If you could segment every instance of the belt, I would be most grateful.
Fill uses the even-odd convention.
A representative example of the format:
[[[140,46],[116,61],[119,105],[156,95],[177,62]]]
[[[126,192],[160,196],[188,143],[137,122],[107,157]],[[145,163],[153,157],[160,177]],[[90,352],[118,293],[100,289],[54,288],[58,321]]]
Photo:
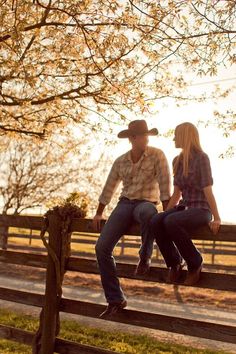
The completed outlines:
[[[135,203],[140,202],[149,202],[155,204],[157,204],[157,201],[153,202],[148,200],[142,199],[130,199],[126,197],[122,197],[118,200],[123,201],[127,201]]]

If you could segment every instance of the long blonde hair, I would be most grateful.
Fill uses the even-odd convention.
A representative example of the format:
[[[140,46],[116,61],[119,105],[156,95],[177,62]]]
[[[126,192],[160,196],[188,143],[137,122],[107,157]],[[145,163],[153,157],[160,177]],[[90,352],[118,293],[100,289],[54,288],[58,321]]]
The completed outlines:
[[[196,126],[189,122],[185,122],[177,126],[175,130],[175,136],[182,149],[182,151],[175,160],[174,163],[173,170],[174,168],[174,176],[176,173],[180,162],[182,159],[183,165],[183,175],[186,176],[188,175],[189,165],[189,159],[191,158],[191,154],[193,150],[198,151],[203,151],[200,144],[199,135],[198,131],[196,127]]]

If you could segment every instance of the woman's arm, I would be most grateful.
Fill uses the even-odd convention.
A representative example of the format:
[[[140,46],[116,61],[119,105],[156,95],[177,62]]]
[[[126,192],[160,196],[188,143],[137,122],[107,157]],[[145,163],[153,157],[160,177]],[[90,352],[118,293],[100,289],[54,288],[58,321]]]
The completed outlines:
[[[215,234],[218,232],[220,227],[221,221],[218,210],[215,198],[212,190],[212,186],[208,186],[204,188],[203,189],[204,193],[213,215],[213,219],[209,224],[209,226],[212,232]]]
[[[176,185],[174,185],[174,191],[170,199],[167,207],[166,210],[168,210],[172,208],[177,205],[180,199],[182,194],[178,186]]]

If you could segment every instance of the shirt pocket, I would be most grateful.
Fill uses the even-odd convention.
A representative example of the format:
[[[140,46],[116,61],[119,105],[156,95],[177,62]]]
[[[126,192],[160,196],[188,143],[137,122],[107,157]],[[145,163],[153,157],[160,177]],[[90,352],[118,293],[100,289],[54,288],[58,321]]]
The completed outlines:
[[[154,165],[149,163],[143,163],[141,167],[140,168],[140,179],[144,181],[145,183],[145,181],[149,181],[153,179],[155,174]]]
[[[132,173],[132,169],[130,164],[125,164],[121,170],[120,174],[121,180],[125,183],[123,184],[127,184],[131,183],[133,178]]]

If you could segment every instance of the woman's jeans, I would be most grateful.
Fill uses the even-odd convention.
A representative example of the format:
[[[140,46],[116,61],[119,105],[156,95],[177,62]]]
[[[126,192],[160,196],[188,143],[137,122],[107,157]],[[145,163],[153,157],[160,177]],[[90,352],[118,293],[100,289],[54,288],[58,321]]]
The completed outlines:
[[[155,238],[167,266],[168,267],[173,267],[182,262],[183,258],[187,265],[189,271],[197,269],[202,262],[202,257],[200,253],[194,245],[191,239],[191,234],[198,228],[208,224],[212,217],[212,215],[209,210],[197,208],[189,208],[185,210],[178,210],[177,207],[153,216],[150,222],[150,243],[152,243]]]
[[[139,252],[141,260],[142,259],[150,258],[153,250],[153,244],[149,235],[149,222],[152,216],[156,214],[157,212],[156,206],[151,202],[136,200],[130,200],[126,198],[122,198],[118,203],[103,228],[100,236],[97,241],[95,249],[101,276],[101,280],[107,302],[112,303],[119,302],[125,299],[124,295],[119,282],[116,271],[116,266],[114,258],[112,255],[113,250],[120,238],[126,233],[130,226],[134,221],[139,222],[141,226],[142,245]]]

